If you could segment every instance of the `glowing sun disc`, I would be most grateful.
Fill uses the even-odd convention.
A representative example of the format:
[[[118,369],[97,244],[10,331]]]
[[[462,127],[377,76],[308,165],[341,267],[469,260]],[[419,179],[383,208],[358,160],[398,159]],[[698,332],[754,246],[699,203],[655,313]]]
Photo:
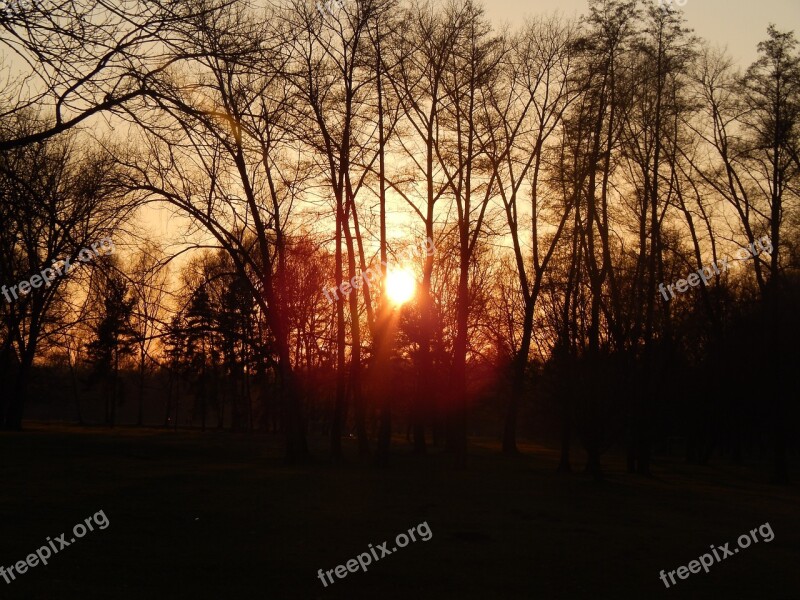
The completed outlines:
[[[409,269],[393,270],[387,274],[385,283],[387,296],[394,305],[401,305],[411,299],[415,293],[416,283],[413,273]]]

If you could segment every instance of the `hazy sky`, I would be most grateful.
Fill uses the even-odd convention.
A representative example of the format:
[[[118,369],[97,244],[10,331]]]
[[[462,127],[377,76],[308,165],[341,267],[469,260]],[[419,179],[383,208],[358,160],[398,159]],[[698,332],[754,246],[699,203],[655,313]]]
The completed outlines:
[[[800,0],[685,0],[684,12],[689,26],[695,30],[695,34],[719,46],[727,45],[729,52],[736,62],[744,67],[756,58],[756,44],[765,38],[767,26],[772,22],[782,30],[794,30],[800,38]],[[484,6],[488,15],[498,23],[506,21],[513,26],[525,16],[559,11],[568,16],[587,12],[588,0],[484,0]]]

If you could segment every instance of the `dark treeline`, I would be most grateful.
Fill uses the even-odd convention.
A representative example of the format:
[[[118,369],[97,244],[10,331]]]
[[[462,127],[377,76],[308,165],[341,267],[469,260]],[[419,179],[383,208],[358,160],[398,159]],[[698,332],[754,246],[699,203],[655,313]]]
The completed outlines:
[[[139,423],[282,432],[289,461],[304,459],[309,432],[329,435],[332,456],[341,457],[343,437],[355,436],[359,453],[387,462],[392,432],[407,434],[418,454],[433,445],[446,447],[464,465],[470,431],[498,435],[505,453],[517,453],[517,434],[530,435],[532,421],[541,420],[561,445],[560,471],[572,469],[571,446],[583,446],[586,469],[599,478],[602,454],[614,446],[625,450],[629,472],[649,474],[652,455],[679,439],[689,461],[704,463],[720,452],[734,460],[771,455],[775,481],[786,482],[788,456],[798,451],[798,300],[800,129],[800,54],[794,34],[770,26],[758,48],[758,60],[743,69],[693,35],[680,12],[648,1],[590,0],[585,18],[532,18],[510,31],[497,31],[476,3],[354,0],[321,11],[310,3],[197,0],[132,2],[72,0],[48,7],[46,2],[0,15],[3,58],[21,78],[9,80],[0,103],[0,282],[10,294],[0,301],[0,377],[3,427],[20,429],[35,379],[55,372],[64,405],[73,404],[82,422],[81,399],[88,394],[102,403],[104,424],[120,423],[116,410],[123,402]],[[384,274],[403,249],[435,246],[407,261],[419,284],[411,302],[394,307],[381,280],[363,286],[362,271]],[[37,287],[32,277],[106,236],[121,250]],[[155,239],[138,220],[155,206],[170,208],[176,240]],[[169,251],[178,238],[194,240],[190,253]]]

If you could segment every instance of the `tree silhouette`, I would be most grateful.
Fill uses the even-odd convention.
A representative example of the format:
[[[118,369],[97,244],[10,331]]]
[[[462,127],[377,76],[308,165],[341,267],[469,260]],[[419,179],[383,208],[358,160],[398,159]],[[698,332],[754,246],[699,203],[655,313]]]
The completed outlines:
[[[95,338],[87,344],[88,362],[92,368],[90,383],[100,382],[103,386],[105,401],[105,423],[113,427],[116,422],[116,405],[123,400],[119,382],[120,360],[134,353],[137,333],[133,327],[131,322],[136,299],[129,296],[129,288],[120,274],[112,272],[106,276],[101,289],[104,296],[102,313],[94,330]]]

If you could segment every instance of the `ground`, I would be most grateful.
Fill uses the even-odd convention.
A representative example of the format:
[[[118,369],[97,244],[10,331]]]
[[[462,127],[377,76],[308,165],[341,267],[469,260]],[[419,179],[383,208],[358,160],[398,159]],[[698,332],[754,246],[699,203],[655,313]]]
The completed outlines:
[[[412,456],[404,440],[397,440],[392,465],[383,471],[354,458],[354,446],[345,446],[351,458],[342,465],[330,464],[323,440],[312,440],[314,458],[304,467],[285,467],[279,437],[211,432],[173,432],[120,428],[113,430],[30,424],[24,433],[0,433],[2,468],[0,563],[7,568],[65,531],[70,540],[73,525],[102,510],[111,522],[106,530],[97,529],[8,584],[0,579],[1,598],[52,599],[342,598],[487,599],[714,598],[800,600],[800,488],[796,485],[782,488],[769,485],[760,469],[717,462],[707,467],[686,466],[679,458],[656,460],[653,478],[625,475],[620,457],[604,456],[607,478],[599,484],[581,473],[555,474],[555,450],[523,443],[521,458],[503,457],[494,442],[473,440],[468,469],[454,470],[450,456],[434,453],[424,459]],[[756,544],[666,589],[658,574],[687,564],[715,545],[720,546],[768,521],[775,540]],[[317,576],[318,569],[329,570],[388,540],[391,550],[396,535],[426,521],[434,536],[427,542],[419,540],[325,588]]]

